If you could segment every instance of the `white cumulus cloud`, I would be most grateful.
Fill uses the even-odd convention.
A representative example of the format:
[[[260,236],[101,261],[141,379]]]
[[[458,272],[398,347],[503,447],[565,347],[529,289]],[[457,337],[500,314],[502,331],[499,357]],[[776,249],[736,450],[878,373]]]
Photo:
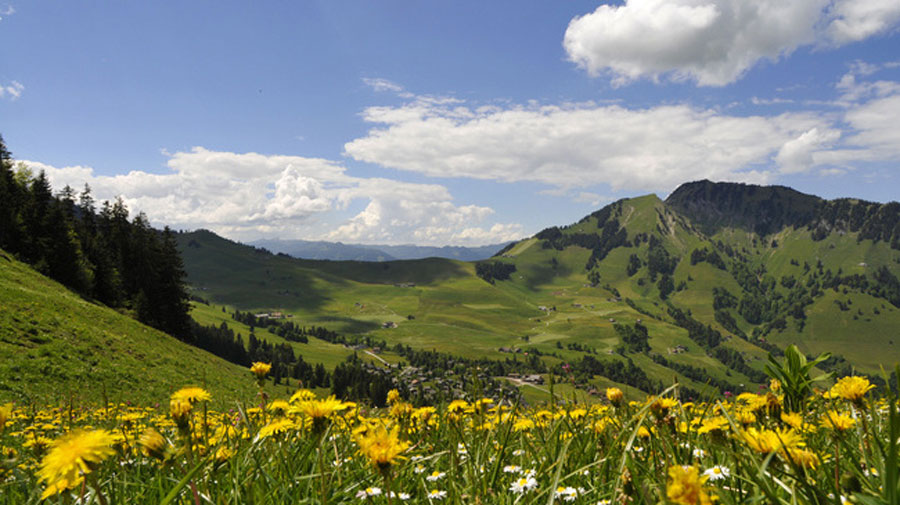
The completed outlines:
[[[511,182],[528,181],[564,189],[584,188],[606,183],[614,189],[668,191],[685,181],[704,178],[765,183],[777,175],[771,165],[784,146],[812,130],[830,132],[829,122],[814,114],[790,113],[773,116],[731,116],[712,110],[683,105],[667,105],[641,109],[599,104],[538,105],[479,108],[457,103],[439,104],[414,101],[401,106],[369,108],[363,117],[375,125],[367,134],[344,145],[346,154],[358,160],[435,177],[457,177]]]
[[[876,35],[884,33],[894,28],[900,21],[900,3],[896,0],[846,0],[835,2],[831,12],[832,18],[827,30],[829,38],[835,43],[840,44],[858,41]]]
[[[44,170],[57,191],[67,184],[80,191],[87,182],[98,200],[109,200],[121,195],[132,211],[144,211],[155,224],[189,229],[208,228],[234,239],[249,240],[264,237],[322,239],[376,243],[416,243],[424,245],[484,245],[521,237],[523,233],[518,224],[482,225],[494,211],[487,207],[455,204],[449,191],[441,185],[411,183],[379,178],[355,177],[347,174],[345,168],[330,160],[292,156],[212,151],[197,146],[190,151],[173,153],[168,160],[169,172],[161,174],[136,171],[114,176],[97,175],[92,168],[81,166],[57,167],[33,161],[25,162],[35,171]],[[367,202],[365,210],[349,219],[340,217],[343,210],[356,201]]]
[[[890,30],[900,22],[900,2],[893,0],[626,0],[622,5],[601,5],[593,12],[572,19],[566,31],[563,44],[570,59],[593,75],[609,74],[615,86],[643,78],[658,80],[664,77],[677,81],[693,81],[702,86],[721,86],[734,82],[761,60],[776,61],[802,46],[833,46],[861,40]]]
[[[785,143],[777,154],[776,159],[782,173],[795,173],[807,171],[816,164],[815,154],[819,152],[825,150],[834,142],[838,140],[841,135],[840,131],[831,129],[822,130],[813,127],[796,138]]]

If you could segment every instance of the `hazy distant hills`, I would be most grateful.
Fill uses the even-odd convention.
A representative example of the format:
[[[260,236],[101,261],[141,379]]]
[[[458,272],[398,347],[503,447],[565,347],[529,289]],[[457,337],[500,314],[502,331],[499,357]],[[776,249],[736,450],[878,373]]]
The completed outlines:
[[[249,245],[265,248],[275,253],[283,253],[297,258],[319,260],[348,261],[365,261],[380,262],[385,261],[419,259],[433,257],[469,261],[476,261],[489,258],[507,245],[507,243],[477,247],[448,246],[436,247],[409,245],[374,245],[346,244],[338,242],[268,239],[253,241]]]

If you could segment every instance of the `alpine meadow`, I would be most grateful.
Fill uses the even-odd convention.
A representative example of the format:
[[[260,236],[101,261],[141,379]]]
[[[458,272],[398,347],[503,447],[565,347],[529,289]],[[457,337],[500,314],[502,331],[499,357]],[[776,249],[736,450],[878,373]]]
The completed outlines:
[[[97,3],[0,1],[0,505],[351,505],[555,505],[792,505],[900,505],[900,126],[900,5],[894,0],[616,0],[453,2],[209,2]]]

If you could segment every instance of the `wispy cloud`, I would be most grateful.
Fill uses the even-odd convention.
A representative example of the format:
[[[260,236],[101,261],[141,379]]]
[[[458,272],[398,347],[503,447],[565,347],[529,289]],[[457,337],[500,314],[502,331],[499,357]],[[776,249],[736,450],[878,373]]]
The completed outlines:
[[[777,105],[790,104],[795,102],[791,99],[777,98],[762,98],[754,96],[751,99],[751,103],[755,105]]]
[[[0,99],[7,98],[14,101],[20,98],[25,89],[24,85],[23,85],[17,81],[11,81],[11,83],[7,85],[0,85]]]
[[[380,78],[362,78],[363,82],[377,92],[388,92],[393,93],[401,97],[408,98],[412,97],[413,95],[404,89],[404,87],[396,83],[386,79]]]
[[[15,8],[11,5],[8,4],[4,6],[0,6],[0,22],[6,17],[12,16],[16,12]]]

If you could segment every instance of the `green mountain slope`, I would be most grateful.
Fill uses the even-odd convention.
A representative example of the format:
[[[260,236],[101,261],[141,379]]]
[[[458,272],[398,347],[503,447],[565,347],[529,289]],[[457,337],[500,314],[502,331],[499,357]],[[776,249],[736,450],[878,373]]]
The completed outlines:
[[[247,370],[192,347],[117,312],[91,303],[0,251],[0,391],[0,403],[8,401],[64,404],[99,401],[105,396],[112,402],[129,401],[143,404],[164,403],[171,392],[186,385],[197,385],[209,388],[215,400],[253,399],[255,386]]]
[[[618,201],[569,226],[549,228],[528,239],[510,245],[486,263],[508,265],[481,269],[509,275],[487,282],[476,275],[476,264],[444,260],[404,261],[377,263],[296,260],[232,242],[203,231],[178,235],[190,283],[199,295],[240,310],[282,310],[304,325],[322,325],[343,334],[472,357],[522,361],[527,351],[551,368],[573,362],[585,389],[603,384],[599,375],[619,374],[608,367],[627,367],[631,385],[646,384],[639,376],[666,385],[675,379],[696,391],[753,390],[766,379],[762,371],[766,356],[794,342],[808,353],[830,351],[839,355],[827,367],[846,374],[853,368],[872,375],[900,360],[893,342],[900,324],[900,226],[900,205],[843,200],[827,201],[786,188],[700,182],[683,185],[664,202],[653,195]],[[298,344],[294,348],[309,361],[322,360],[322,350]]]

